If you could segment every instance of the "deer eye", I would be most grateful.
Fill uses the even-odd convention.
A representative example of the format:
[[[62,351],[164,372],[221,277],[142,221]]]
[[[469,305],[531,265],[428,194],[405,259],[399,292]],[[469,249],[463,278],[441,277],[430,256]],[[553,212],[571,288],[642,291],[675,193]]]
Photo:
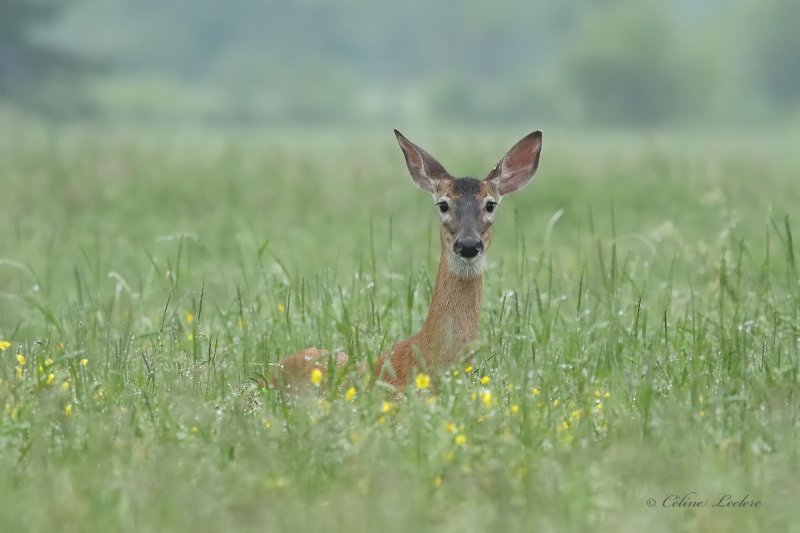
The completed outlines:
[[[494,212],[495,208],[497,205],[497,203],[493,201],[488,201],[485,207],[486,211],[490,213]]]
[[[435,204],[439,207],[438,208],[441,213],[445,213],[449,211],[449,207],[446,201],[442,201]]]

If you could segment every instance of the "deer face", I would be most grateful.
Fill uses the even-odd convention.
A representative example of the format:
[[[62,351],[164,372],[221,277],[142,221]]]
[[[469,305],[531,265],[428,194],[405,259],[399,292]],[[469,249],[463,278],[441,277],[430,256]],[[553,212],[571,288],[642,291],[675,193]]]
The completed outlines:
[[[448,268],[454,274],[460,277],[468,278],[480,275],[484,264],[484,254],[490,243],[492,226],[495,214],[503,196],[521,188],[530,182],[537,168],[541,145],[541,132],[535,131],[518,142],[482,180],[467,177],[453,178],[436,159],[395,130],[398,141],[403,151],[410,174],[416,185],[432,195],[441,220],[440,233],[443,251],[447,253]]]

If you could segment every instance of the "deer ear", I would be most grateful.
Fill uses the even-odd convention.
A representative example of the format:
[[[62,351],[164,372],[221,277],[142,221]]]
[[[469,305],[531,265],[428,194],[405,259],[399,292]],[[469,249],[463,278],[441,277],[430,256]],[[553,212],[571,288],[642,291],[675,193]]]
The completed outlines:
[[[450,177],[448,173],[440,163],[432,156],[427,152],[404,137],[396,128],[394,131],[400,146],[404,154],[408,169],[415,184],[422,189],[432,194],[435,192],[435,183],[439,180]]]
[[[529,134],[514,145],[494,168],[485,179],[494,182],[501,196],[515,191],[527,185],[531,180],[537,168],[542,144],[542,132],[537,130]]]

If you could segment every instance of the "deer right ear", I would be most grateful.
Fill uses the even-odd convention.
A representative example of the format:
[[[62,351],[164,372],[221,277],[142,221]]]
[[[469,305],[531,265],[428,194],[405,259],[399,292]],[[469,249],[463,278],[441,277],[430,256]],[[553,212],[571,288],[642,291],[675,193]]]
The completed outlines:
[[[522,188],[530,182],[538,166],[542,143],[542,132],[537,130],[531,133],[522,139],[511,148],[485,179],[494,183],[497,187],[498,193],[502,196]]]
[[[436,182],[442,179],[449,177],[449,174],[439,162],[430,154],[404,137],[396,128],[394,132],[404,155],[409,172],[415,184],[420,188],[434,195],[436,187]]]

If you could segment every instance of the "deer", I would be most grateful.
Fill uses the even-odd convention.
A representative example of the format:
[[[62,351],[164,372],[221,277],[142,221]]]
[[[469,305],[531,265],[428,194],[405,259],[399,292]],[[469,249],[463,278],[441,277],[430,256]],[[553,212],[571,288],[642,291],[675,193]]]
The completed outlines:
[[[400,392],[419,371],[431,373],[439,372],[468,357],[471,349],[477,342],[486,252],[491,242],[493,222],[503,197],[520,189],[530,183],[538,167],[542,143],[542,132],[537,130],[525,136],[512,147],[484,178],[454,177],[428,152],[408,139],[395,129],[394,133],[403,153],[408,171],[415,185],[432,196],[440,221],[440,259],[429,310],[420,330],[409,338],[399,341],[388,351],[379,356],[374,366],[374,377]],[[315,374],[318,379],[327,375],[329,368],[341,368],[349,362],[349,356],[342,352],[330,356],[325,349],[307,348],[280,360],[271,382],[274,387],[301,386]]]

